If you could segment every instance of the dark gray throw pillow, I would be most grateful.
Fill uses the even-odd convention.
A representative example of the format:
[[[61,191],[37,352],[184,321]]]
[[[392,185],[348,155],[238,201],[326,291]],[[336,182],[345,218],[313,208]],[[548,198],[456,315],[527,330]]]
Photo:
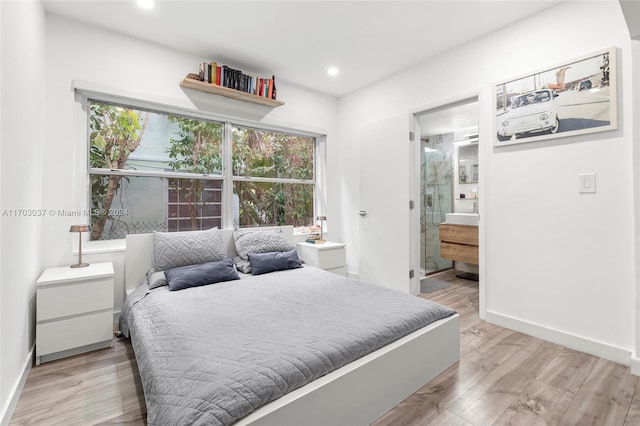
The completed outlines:
[[[194,265],[183,266],[166,270],[165,273],[170,291],[181,290],[187,288],[240,279],[234,267],[232,259],[223,259],[225,260]]]
[[[302,263],[297,254],[296,250],[294,249],[289,251],[281,252],[253,253],[248,253],[249,260],[251,267],[251,275],[257,275],[276,271],[299,268],[302,267]]]

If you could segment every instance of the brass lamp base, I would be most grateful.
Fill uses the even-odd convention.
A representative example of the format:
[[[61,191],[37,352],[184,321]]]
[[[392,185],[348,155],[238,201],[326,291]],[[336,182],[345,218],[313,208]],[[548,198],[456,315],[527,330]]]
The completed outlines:
[[[77,264],[70,265],[71,268],[78,268],[90,266],[89,265],[88,263],[79,263]]]

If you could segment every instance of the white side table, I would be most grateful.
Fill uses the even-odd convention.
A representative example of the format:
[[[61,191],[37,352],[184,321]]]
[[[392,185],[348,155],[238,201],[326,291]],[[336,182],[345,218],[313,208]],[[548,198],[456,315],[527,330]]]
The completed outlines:
[[[307,264],[344,276],[346,276],[346,259],[345,244],[327,241],[325,243],[315,244],[303,242],[297,243],[297,251],[300,258]]]
[[[41,363],[97,349],[113,346],[114,269],[111,262],[91,264],[83,268],[59,267],[46,269],[36,283],[36,366]]]

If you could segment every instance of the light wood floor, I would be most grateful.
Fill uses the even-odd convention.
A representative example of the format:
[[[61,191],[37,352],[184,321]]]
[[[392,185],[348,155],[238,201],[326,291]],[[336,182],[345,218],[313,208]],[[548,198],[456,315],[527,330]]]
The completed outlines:
[[[478,320],[478,283],[456,278],[451,270],[438,275],[438,279],[451,282],[450,287],[422,296],[457,309],[461,319],[461,360],[420,389],[376,422],[374,426],[421,425],[640,425],[640,378],[631,375],[628,367],[575,351]],[[42,425],[145,424],[146,412],[141,384],[131,345],[127,339],[115,339],[113,348],[94,352],[44,364],[32,369],[12,420],[11,425]]]

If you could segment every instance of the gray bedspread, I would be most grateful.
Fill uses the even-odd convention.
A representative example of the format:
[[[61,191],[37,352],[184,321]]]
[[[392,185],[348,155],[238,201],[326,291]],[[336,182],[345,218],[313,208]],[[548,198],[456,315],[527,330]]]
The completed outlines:
[[[241,274],[240,280],[171,292],[165,286],[149,291],[145,283],[128,296],[120,317],[121,330],[131,337],[143,385],[149,425],[224,425],[231,424],[271,401],[431,323],[454,314],[453,310],[417,297],[343,277],[312,267],[306,267],[256,276]]]

